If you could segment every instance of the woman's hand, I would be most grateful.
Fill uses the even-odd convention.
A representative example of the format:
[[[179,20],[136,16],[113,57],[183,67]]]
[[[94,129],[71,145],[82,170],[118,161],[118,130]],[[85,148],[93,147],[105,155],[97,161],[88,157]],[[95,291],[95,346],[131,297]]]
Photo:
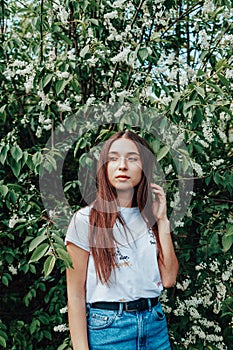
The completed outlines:
[[[167,220],[167,205],[166,196],[164,191],[162,187],[156,184],[151,183],[152,193],[154,193],[156,195],[156,199],[157,200],[153,201],[152,211],[155,218],[157,222],[161,220]]]

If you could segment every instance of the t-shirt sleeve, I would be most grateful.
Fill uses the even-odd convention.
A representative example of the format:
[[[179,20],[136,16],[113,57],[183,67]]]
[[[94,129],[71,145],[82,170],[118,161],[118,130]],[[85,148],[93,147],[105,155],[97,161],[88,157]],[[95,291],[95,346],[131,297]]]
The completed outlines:
[[[65,243],[66,245],[69,241],[70,242],[85,250],[89,252],[90,251],[88,235],[89,217],[90,216],[85,213],[81,211],[77,211],[73,216],[68,227],[65,239]]]

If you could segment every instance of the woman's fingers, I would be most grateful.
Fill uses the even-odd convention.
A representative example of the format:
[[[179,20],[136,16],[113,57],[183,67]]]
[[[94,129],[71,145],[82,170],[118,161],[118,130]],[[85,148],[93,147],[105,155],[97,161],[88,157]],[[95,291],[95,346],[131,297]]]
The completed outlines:
[[[161,197],[166,197],[165,193],[162,187],[156,184],[151,184],[152,192]]]
[[[152,206],[153,213],[156,219],[166,218],[167,216],[166,200],[166,196],[164,191],[162,187],[156,184],[151,184],[152,194],[153,192],[156,196],[156,200],[153,203],[153,208]]]

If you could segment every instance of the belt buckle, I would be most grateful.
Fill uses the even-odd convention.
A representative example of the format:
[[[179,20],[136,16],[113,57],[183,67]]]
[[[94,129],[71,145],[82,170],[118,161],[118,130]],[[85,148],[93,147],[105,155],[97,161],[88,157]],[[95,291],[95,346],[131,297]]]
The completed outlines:
[[[139,302],[135,305],[137,306],[133,308],[129,308],[129,303],[126,302],[125,305],[125,311],[130,312],[134,312],[141,311],[141,303]]]
[[[136,308],[129,308],[128,306],[128,302],[126,302],[125,305],[125,311],[128,312],[136,312],[139,310]]]

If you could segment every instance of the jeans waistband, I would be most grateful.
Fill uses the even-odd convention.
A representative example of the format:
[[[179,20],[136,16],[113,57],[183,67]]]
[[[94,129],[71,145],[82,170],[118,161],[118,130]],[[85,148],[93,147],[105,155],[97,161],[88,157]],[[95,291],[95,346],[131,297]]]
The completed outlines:
[[[148,310],[152,307],[158,304],[160,298],[156,297],[154,298],[140,298],[140,299],[128,302],[98,302],[92,303],[91,302],[90,307],[102,309],[113,310],[119,310],[121,303],[123,306],[123,311],[132,312]]]

